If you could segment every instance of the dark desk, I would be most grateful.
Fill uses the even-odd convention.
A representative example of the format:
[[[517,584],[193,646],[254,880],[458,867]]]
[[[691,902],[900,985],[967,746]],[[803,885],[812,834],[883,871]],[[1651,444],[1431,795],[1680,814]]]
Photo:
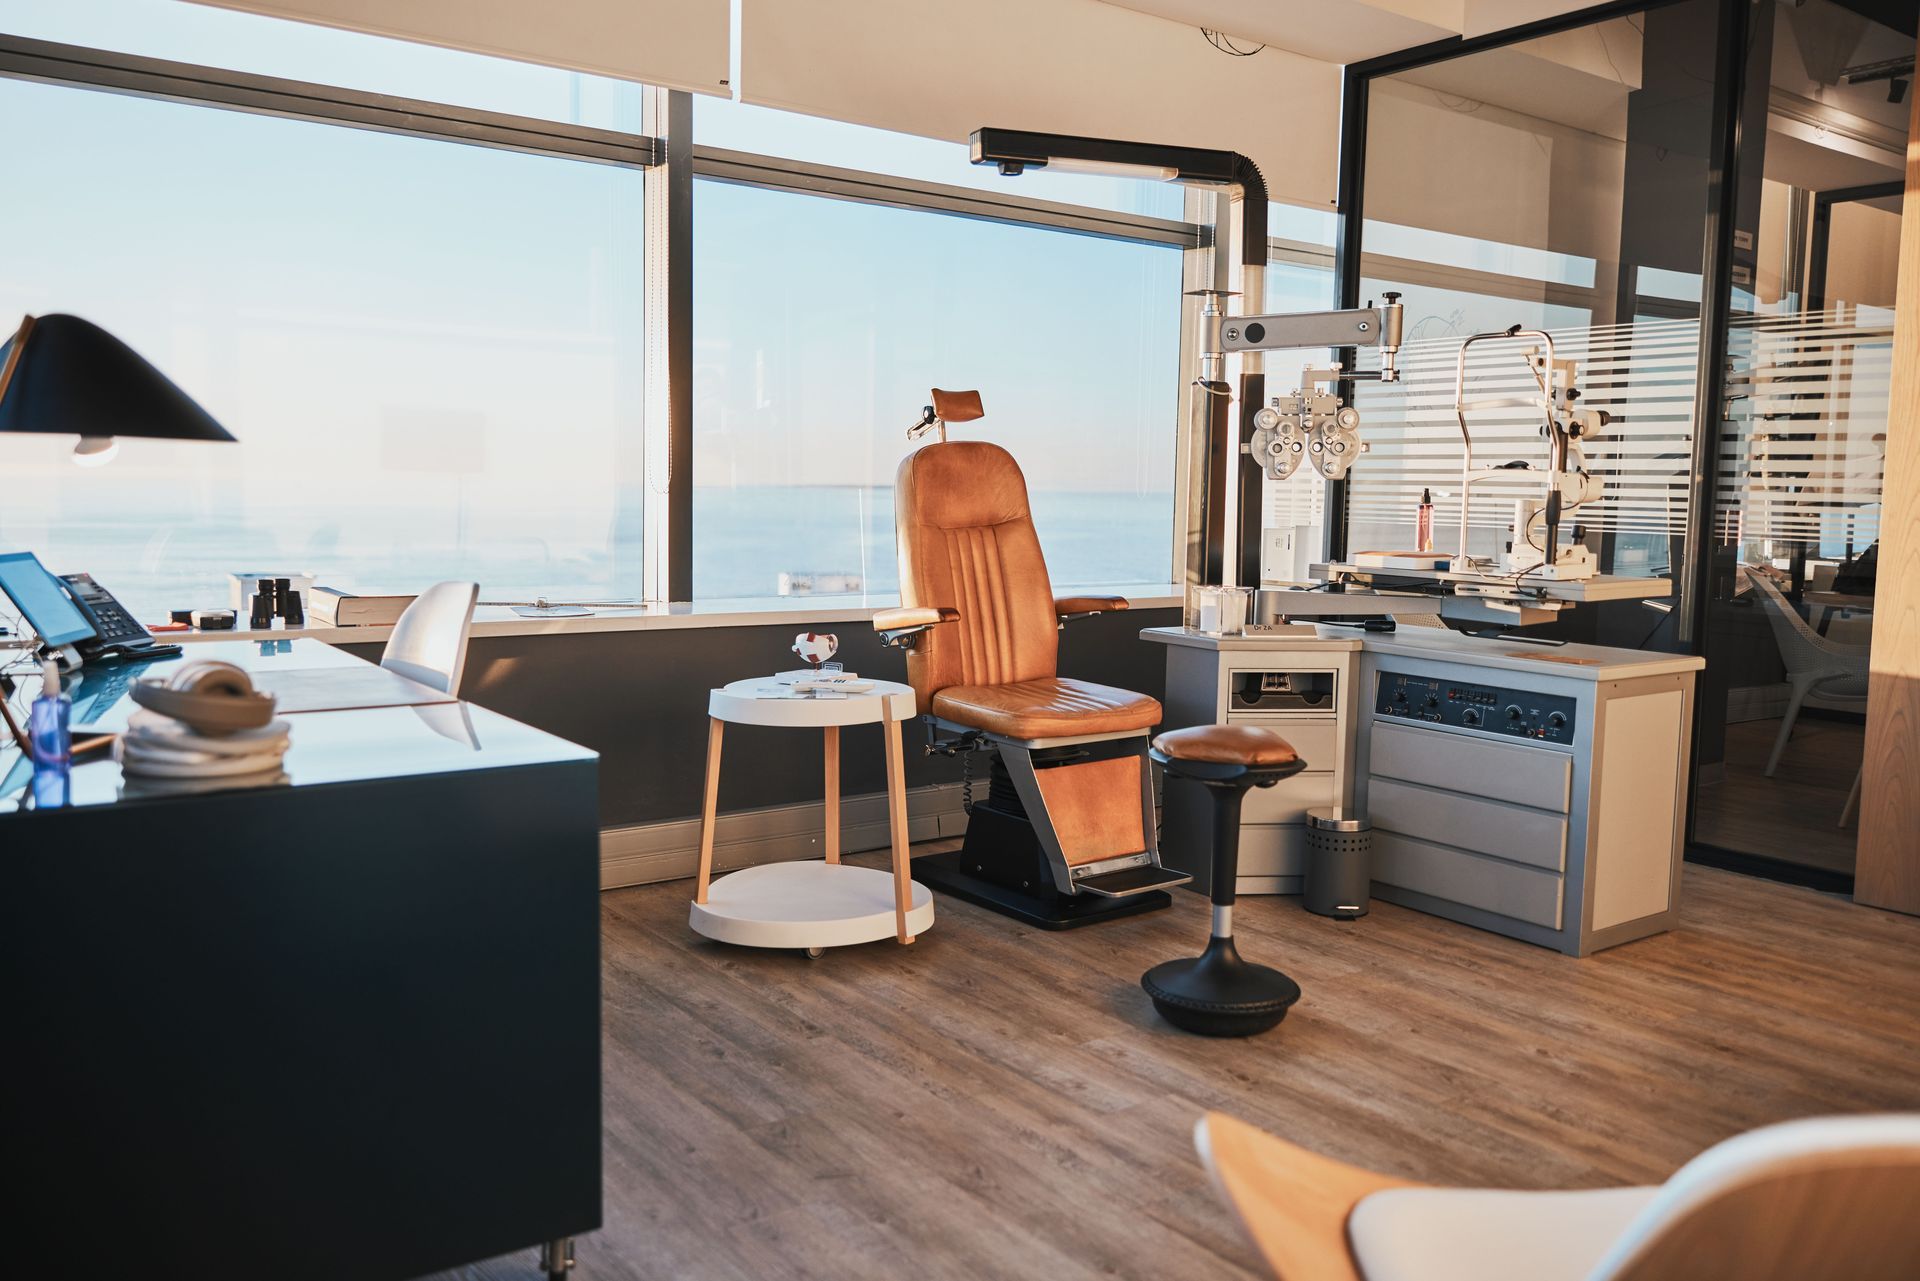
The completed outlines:
[[[26,777],[11,746],[0,752],[0,845],[10,873],[0,913],[11,1065],[5,1110],[10,1164],[24,1190],[13,1206],[22,1274],[399,1279],[587,1232],[601,1223],[598,870],[595,754],[469,704],[444,702],[294,715],[284,786],[183,796],[130,795],[110,759],[75,766],[72,808],[23,809]],[[228,658],[262,673],[361,663],[316,641],[198,644],[187,655]]]

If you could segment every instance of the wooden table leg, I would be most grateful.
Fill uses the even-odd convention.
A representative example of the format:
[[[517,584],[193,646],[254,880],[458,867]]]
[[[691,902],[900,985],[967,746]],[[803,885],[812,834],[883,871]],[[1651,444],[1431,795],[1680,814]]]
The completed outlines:
[[[888,807],[896,906],[897,939],[903,944],[911,943],[914,937],[907,929],[907,914],[911,906],[912,886],[910,871],[901,722],[887,718],[883,723],[883,734],[886,752]]]
[[[840,726],[827,726],[824,731],[825,744],[825,858],[828,864],[840,863]]]
[[[720,772],[723,728],[724,722],[718,718],[710,718],[706,777],[695,903],[703,904],[707,902],[712,867],[717,801]]]

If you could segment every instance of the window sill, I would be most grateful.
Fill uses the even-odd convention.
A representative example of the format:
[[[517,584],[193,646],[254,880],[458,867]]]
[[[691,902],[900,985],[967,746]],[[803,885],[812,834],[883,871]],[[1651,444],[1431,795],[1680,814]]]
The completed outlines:
[[[827,597],[780,597],[748,600],[722,600],[597,610],[591,615],[561,618],[524,618],[503,606],[483,606],[476,609],[471,635],[477,638],[580,634],[656,630],[868,623],[878,610],[895,606],[898,598]],[[159,641],[189,644],[202,641],[312,638],[331,644],[383,643],[391,633],[392,626],[315,627],[254,629],[156,634]],[[1182,592],[1170,583],[1091,588],[1056,588],[1127,596],[1134,610],[1173,608],[1182,604]]]

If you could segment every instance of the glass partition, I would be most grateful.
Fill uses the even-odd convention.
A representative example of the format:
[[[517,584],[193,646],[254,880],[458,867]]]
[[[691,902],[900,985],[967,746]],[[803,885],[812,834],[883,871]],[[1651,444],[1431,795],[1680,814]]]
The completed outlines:
[[[1435,549],[1497,558],[1526,531],[1516,532],[1516,503],[1541,488],[1526,469],[1463,489],[1464,446],[1455,404],[1457,358],[1464,338],[1518,326],[1550,334],[1556,359],[1576,361],[1583,406],[1608,412],[1606,431],[1583,442],[1588,467],[1603,487],[1563,524],[1563,537],[1592,549],[1603,572],[1655,577],[1671,575],[1683,530],[1693,425],[1703,223],[1707,206],[1712,87],[1699,76],[1699,49],[1712,47],[1719,17],[1713,0],[1690,0],[1375,78],[1369,83],[1361,299],[1399,289],[1407,309],[1402,383],[1358,385],[1368,453],[1354,468],[1348,494],[1348,551],[1410,548],[1422,495],[1435,503]],[[1471,409],[1466,420],[1476,467],[1545,462],[1536,411],[1517,405]],[[1537,339],[1475,344],[1466,363],[1468,399],[1522,401],[1534,388],[1525,356]],[[1577,611],[1561,630],[1629,645],[1655,643],[1671,629],[1664,611],[1631,603]]]
[[[1877,564],[1880,493],[1889,427],[1888,402],[1908,106],[1891,100],[1885,80],[1850,84],[1847,69],[1913,54],[1913,38],[1825,0],[1772,7],[1753,57],[1773,100],[1767,129],[1745,134],[1741,174],[1758,186],[1756,209],[1741,220],[1730,294],[1731,321],[1717,472],[1700,716],[1701,766],[1696,783],[1695,839],[1725,850],[1843,879],[1852,874]]]

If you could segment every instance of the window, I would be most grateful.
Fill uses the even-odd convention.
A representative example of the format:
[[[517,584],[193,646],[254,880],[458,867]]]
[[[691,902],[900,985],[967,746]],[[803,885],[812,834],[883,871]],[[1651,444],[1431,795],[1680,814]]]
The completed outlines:
[[[933,386],[980,389],[988,416],[954,434],[1006,445],[1023,465],[1052,580],[1061,587],[1168,582],[1172,565],[1181,253],[1176,249],[702,180],[695,189],[694,590],[700,599],[840,591],[884,598],[897,592],[891,488],[906,436]]]
[[[56,571],[91,571],[146,619],[176,608],[226,603],[228,571],[306,571],[347,590],[413,590],[444,578],[477,578],[487,599],[638,594],[643,468],[642,171],[28,82],[0,79],[0,117],[36,123],[13,134],[5,163],[12,188],[35,196],[0,204],[0,316],[68,311],[104,325],[172,377],[240,438],[237,446],[126,440],[112,465],[84,472],[68,463],[71,439],[0,440],[0,543],[35,548]]]

